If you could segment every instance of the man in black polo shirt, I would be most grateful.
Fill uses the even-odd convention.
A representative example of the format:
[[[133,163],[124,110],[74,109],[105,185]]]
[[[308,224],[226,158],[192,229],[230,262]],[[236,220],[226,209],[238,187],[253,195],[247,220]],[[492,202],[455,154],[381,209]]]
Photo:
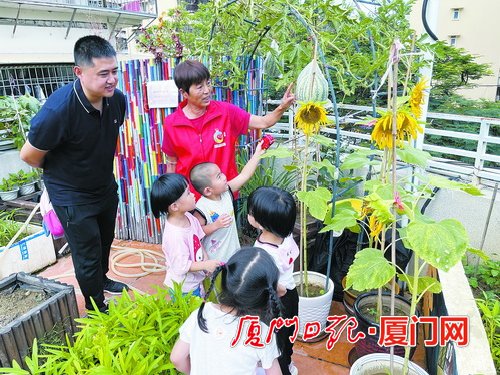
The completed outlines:
[[[95,301],[98,310],[105,311],[104,292],[119,293],[128,287],[124,284],[107,278],[110,248],[113,240],[118,201],[117,186],[113,174],[113,161],[119,129],[124,120],[126,104],[124,95],[116,87],[118,81],[116,52],[109,42],[97,36],[84,36],[75,43],[74,52],[75,65],[74,71],[78,79],[54,92],[32,120],[27,141],[21,151],[21,158],[31,166],[43,168],[43,178],[54,209],[62,224],[70,247],[77,280],[84,296],[86,309],[93,309],[91,298]]]

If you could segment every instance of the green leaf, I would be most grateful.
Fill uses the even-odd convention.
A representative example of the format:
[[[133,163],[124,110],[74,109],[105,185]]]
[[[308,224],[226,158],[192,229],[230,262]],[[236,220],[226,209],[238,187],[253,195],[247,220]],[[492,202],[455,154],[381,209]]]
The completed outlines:
[[[386,224],[392,223],[395,219],[394,215],[392,214],[391,209],[393,205],[393,199],[387,200],[383,200],[377,193],[373,193],[365,197],[365,201],[368,202],[368,206],[374,210],[372,214],[376,216],[378,220]]]
[[[289,158],[293,157],[294,153],[292,149],[285,147],[277,147],[275,148],[271,148],[267,150],[266,151],[261,157],[262,158],[268,158],[272,157],[281,158]]]
[[[376,160],[369,160],[370,155],[382,155],[381,151],[377,150],[373,150],[359,149],[352,153],[347,156],[340,167],[341,170],[355,169],[363,167],[363,166],[376,165],[380,164],[380,161]]]
[[[358,225],[357,219],[358,215],[356,211],[352,210],[343,210],[339,212],[336,212],[334,217],[331,219],[327,225],[321,229],[319,233],[327,232],[331,230],[336,231],[341,231],[346,228],[350,228],[355,227]]]
[[[432,293],[439,293],[443,290],[439,281],[432,277],[426,276],[419,276],[417,283],[417,295],[421,295],[425,291]],[[414,277],[407,274],[398,274],[398,276],[401,280],[406,282],[408,286],[410,293],[414,295],[413,285]]]
[[[333,139],[320,134],[316,134],[311,137],[311,139],[312,141],[322,146],[327,147],[329,148],[334,146],[334,144],[335,144]]]
[[[346,279],[346,289],[353,288],[354,290],[361,291],[380,288],[389,282],[394,277],[396,273],[395,269],[383,255],[381,250],[372,248],[366,248],[355,254],[354,263],[350,266]]]
[[[479,249],[474,248],[472,247],[468,247],[467,250],[470,253],[479,257],[483,260],[489,260],[490,258],[486,253]]]
[[[299,201],[303,202],[308,209],[311,216],[319,220],[324,221],[325,217],[328,210],[328,203],[331,199],[331,193],[326,187],[320,187],[315,190],[306,192],[302,191],[297,192],[297,197]]]
[[[425,168],[429,159],[432,157],[428,152],[420,150],[415,148],[411,145],[407,144],[404,149],[397,149],[396,151],[398,158],[407,163]]]
[[[311,167],[315,168],[319,170],[323,168],[325,168],[328,173],[331,177],[335,177],[335,171],[336,169],[329,159],[324,159],[320,162],[315,161],[311,163]]]
[[[407,238],[411,249],[426,262],[441,270],[447,271],[460,261],[465,252],[468,248],[468,236],[466,230],[460,222],[454,219],[446,219],[439,222],[429,223],[414,221],[409,224],[406,229]]]
[[[429,184],[438,187],[451,190],[459,190],[463,191],[468,194],[475,196],[479,196],[483,195],[479,189],[473,185],[455,181],[446,178],[442,176],[431,175],[428,181]]]

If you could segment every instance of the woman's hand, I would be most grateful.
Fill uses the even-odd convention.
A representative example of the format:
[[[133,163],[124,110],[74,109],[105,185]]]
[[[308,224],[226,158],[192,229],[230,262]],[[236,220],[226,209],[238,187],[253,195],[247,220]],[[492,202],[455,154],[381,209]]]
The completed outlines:
[[[285,112],[291,105],[295,103],[296,98],[293,92],[292,93],[292,88],[294,83],[292,82],[288,87],[281,101],[280,107],[282,107]]]
[[[263,141],[261,140],[259,141],[258,142],[256,148],[255,148],[253,157],[257,157],[259,158],[264,154],[266,150],[262,148]]]

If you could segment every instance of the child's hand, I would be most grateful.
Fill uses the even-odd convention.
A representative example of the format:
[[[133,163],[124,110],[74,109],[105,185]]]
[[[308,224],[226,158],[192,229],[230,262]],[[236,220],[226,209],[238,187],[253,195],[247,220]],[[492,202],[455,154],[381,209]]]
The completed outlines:
[[[263,142],[261,139],[257,144],[257,145],[255,149],[253,157],[258,157],[262,156],[265,152],[264,148],[263,150],[262,147]]]
[[[213,273],[218,266],[223,264],[223,262],[213,259],[215,260],[209,260],[205,261],[204,269],[210,274]]]
[[[224,214],[220,216],[219,217],[215,222],[216,223],[218,228],[226,228],[230,226],[232,222],[232,217],[227,214]]]

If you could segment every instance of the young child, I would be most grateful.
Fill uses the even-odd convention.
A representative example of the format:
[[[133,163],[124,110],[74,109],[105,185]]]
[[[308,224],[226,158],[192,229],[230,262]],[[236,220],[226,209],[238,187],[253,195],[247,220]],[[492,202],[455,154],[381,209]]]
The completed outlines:
[[[260,337],[263,344],[268,332],[270,320],[280,315],[280,305],[276,290],[279,272],[272,258],[264,250],[250,247],[239,250],[230,258],[226,264],[216,269],[212,276],[212,283],[200,308],[194,311],[179,329],[180,336],[171,353],[170,358],[177,370],[193,375],[230,374],[254,374],[259,361],[267,375],[281,374],[277,358],[279,353],[275,339],[261,348],[243,344],[247,336],[243,334],[235,346],[231,348],[231,343],[238,333],[239,317],[251,315],[260,317],[261,330]],[[208,297],[214,286],[216,277],[221,272],[221,291],[218,296],[219,304],[206,302]],[[249,327],[247,323],[243,327]]]
[[[210,259],[218,259],[222,261],[227,261],[240,247],[236,224],[233,202],[232,192],[238,191],[244,183],[248,181],[255,172],[261,156],[264,152],[261,147],[263,141],[259,141],[253,155],[244,167],[239,175],[229,181],[216,164],[209,162],[201,163],[192,168],[190,175],[190,179],[193,186],[202,196],[196,204],[196,210],[193,215],[199,220],[206,235],[202,242]]]
[[[173,290],[173,282],[182,283],[182,290],[184,294],[190,292],[201,297],[201,283],[205,277],[206,272],[212,273],[220,263],[218,260],[209,260],[201,244],[200,240],[205,236],[198,220],[188,213],[195,208],[195,200],[194,195],[190,190],[186,178],[179,174],[169,173],[161,176],[153,183],[151,191],[151,208],[155,217],[159,217],[161,213],[167,213],[162,241],[162,249],[165,255],[167,268],[164,284]]]
[[[282,315],[286,320],[298,315],[298,307],[299,297],[293,277],[294,260],[299,256],[299,249],[293,238],[292,233],[296,218],[296,204],[291,194],[276,187],[262,186],[251,193],[248,199],[248,220],[251,225],[261,231],[254,245],[263,249],[271,255],[280,273],[278,284],[278,292],[284,310]],[[278,332],[279,341],[283,346],[283,350],[279,360],[281,370],[284,375],[293,374],[298,374],[298,370],[290,360],[293,353],[293,345],[288,338],[293,335],[294,326],[281,328]]]

